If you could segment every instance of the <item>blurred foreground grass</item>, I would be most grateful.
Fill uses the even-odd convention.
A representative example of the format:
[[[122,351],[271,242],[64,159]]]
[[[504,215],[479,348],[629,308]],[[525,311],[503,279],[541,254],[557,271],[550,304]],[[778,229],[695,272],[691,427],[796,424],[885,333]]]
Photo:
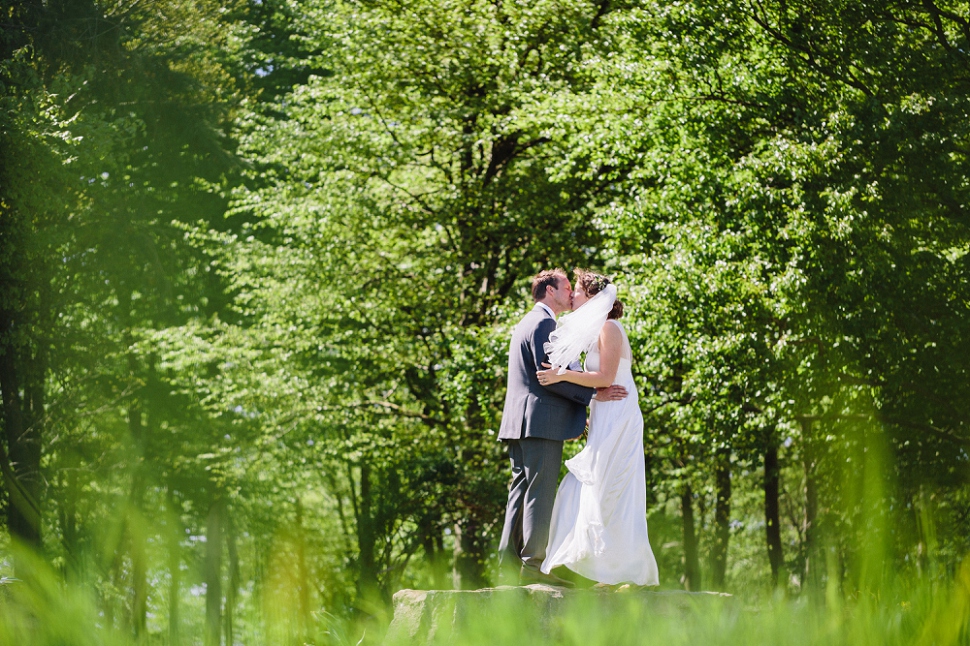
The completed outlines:
[[[646,592],[574,594],[560,601],[565,605],[555,618],[522,601],[523,595],[497,595],[482,612],[463,613],[455,622],[443,621],[433,633],[432,643],[464,646],[505,644],[601,646],[632,644],[694,645],[745,644],[947,645],[970,644],[970,559],[966,559],[949,582],[899,577],[849,594],[833,589],[791,597],[746,597],[742,594],[728,599]],[[0,581],[0,644],[47,646],[153,644],[172,644],[169,634],[157,633],[135,637],[113,627],[124,623],[99,611],[95,590],[81,581],[68,583],[57,573],[34,560],[30,579]],[[237,617],[243,623],[257,628],[235,635],[235,644],[381,644],[390,616],[338,619],[324,611],[316,612],[314,624],[295,631],[297,608],[277,608],[273,617]],[[180,634],[179,644],[204,644],[202,630],[195,634]],[[413,639],[403,636],[386,640],[388,646],[414,643]]]
[[[970,560],[951,584],[936,587],[912,581],[899,581],[889,589],[860,592],[847,598],[839,594],[804,595],[798,598],[722,599],[683,595],[674,599],[661,593],[635,592],[623,595],[623,600],[609,599],[593,593],[571,599],[559,618],[550,620],[511,598],[486,614],[461,618],[455,626],[443,626],[431,642],[437,644],[483,645],[508,644],[591,646],[647,644],[665,645],[806,644],[884,645],[891,644],[945,645],[970,643]],[[407,639],[388,640],[388,646],[413,643]]]

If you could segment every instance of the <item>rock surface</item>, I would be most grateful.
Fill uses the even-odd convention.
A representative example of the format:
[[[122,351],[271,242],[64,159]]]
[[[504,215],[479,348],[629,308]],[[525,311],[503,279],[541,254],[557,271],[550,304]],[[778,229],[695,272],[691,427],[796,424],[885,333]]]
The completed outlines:
[[[510,619],[530,622],[531,627],[547,634],[554,624],[567,613],[594,607],[600,612],[629,618],[631,607],[636,615],[702,612],[703,606],[733,604],[731,595],[711,592],[662,591],[624,587],[617,588],[569,589],[539,584],[518,587],[508,586],[465,591],[401,590],[394,595],[394,615],[384,639],[384,645],[446,643],[465,629],[508,623]]]

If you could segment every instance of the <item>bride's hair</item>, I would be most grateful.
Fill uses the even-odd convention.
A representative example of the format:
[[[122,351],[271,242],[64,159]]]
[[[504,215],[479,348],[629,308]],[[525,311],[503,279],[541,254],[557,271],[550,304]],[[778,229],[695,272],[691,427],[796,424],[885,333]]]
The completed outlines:
[[[611,283],[610,279],[604,276],[582,269],[576,268],[574,272],[576,288],[580,288],[590,297],[594,296]],[[624,306],[621,300],[617,298],[614,303],[612,310],[608,313],[608,319],[620,319],[623,315]]]

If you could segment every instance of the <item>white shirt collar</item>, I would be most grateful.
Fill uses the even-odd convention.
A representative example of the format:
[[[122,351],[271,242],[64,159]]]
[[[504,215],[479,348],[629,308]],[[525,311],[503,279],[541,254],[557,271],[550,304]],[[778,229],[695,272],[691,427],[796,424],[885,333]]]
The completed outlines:
[[[543,303],[537,301],[536,305],[541,307],[547,311],[555,320],[556,316],[552,309],[547,305]]]

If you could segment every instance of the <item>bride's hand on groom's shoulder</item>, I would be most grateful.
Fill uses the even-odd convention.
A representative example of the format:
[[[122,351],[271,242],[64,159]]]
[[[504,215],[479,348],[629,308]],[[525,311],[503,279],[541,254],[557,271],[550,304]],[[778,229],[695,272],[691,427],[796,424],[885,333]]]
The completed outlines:
[[[597,388],[594,399],[601,402],[616,401],[622,400],[628,396],[628,391],[623,386],[616,384],[610,385],[612,386],[601,388]]]

